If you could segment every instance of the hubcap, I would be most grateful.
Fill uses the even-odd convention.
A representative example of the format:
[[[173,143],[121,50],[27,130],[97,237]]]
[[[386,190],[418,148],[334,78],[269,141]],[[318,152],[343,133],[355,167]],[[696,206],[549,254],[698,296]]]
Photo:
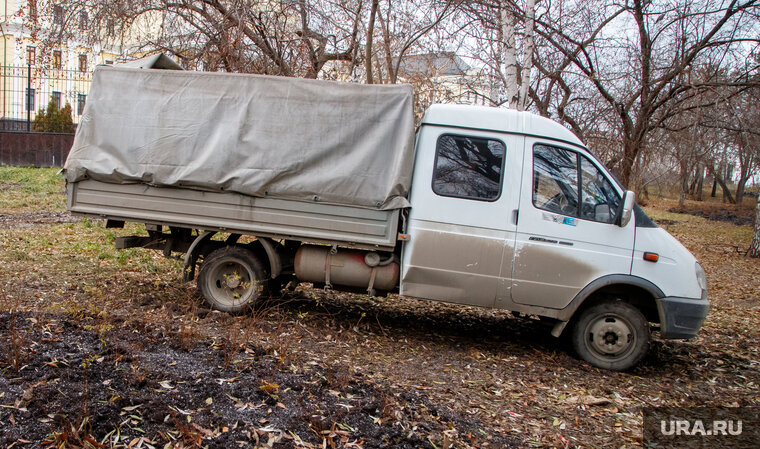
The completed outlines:
[[[621,317],[614,315],[605,315],[591,322],[587,328],[588,341],[590,348],[603,357],[608,358],[617,358],[629,351],[635,346],[635,335],[630,324]]]
[[[228,258],[230,259],[220,260],[210,271],[207,281],[208,290],[214,297],[218,301],[232,305],[244,304],[254,300],[258,292],[258,283],[251,269],[241,260],[234,258]]]
[[[226,278],[226,286],[230,289],[235,289],[241,285],[241,282],[240,277],[237,273],[233,273],[232,275]]]

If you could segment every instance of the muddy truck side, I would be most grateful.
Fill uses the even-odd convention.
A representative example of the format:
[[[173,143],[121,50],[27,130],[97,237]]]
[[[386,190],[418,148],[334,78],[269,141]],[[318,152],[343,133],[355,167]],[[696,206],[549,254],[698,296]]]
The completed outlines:
[[[141,247],[184,254],[184,280],[193,280],[212,308],[235,313],[246,311],[264,296],[298,282],[373,295],[395,292],[405,296],[506,310],[539,316],[551,323],[553,336],[569,338],[579,356],[596,367],[618,370],[630,369],[646,355],[652,330],[664,338],[686,339],[695,336],[709,311],[705,275],[697,261],[679,242],[649,219],[633,198],[574,134],[559,124],[527,112],[471,106],[435,105],[428,109],[415,133],[409,86],[368,86],[272,77],[106,67],[96,69],[92,90],[65,169],[70,212],[105,219],[108,227],[122,227],[126,221],[144,223],[148,235],[117,238],[118,248]]]

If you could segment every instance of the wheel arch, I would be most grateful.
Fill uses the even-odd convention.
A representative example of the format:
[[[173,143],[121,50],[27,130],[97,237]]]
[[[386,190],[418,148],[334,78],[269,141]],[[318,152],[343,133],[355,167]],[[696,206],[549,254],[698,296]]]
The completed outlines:
[[[665,296],[661,289],[651,282],[643,278],[629,275],[607,275],[592,281],[577,294],[567,307],[562,310],[558,319],[567,324],[583,310],[609,297],[615,297],[632,305],[641,311],[649,322],[660,323],[660,317],[656,300]],[[559,333],[563,331],[566,326],[562,326]]]
[[[195,277],[195,268],[198,258],[201,254],[207,253],[224,246],[236,246],[248,249],[254,253],[262,262],[266,263],[266,267],[270,278],[274,278],[280,275],[283,266],[281,257],[278,251],[278,243],[270,238],[252,235],[257,239],[249,244],[245,245],[238,243],[238,239],[242,236],[239,234],[231,233],[224,243],[212,241],[212,237],[220,231],[204,231],[195,238],[186,252],[184,260],[183,281],[192,281]],[[211,243],[217,243],[215,246]]]
[[[267,264],[269,278],[273,279],[281,274],[283,265],[282,263],[282,259],[278,250],[278,243],[270,238],[256,236],[256,240],[246,246],[258,256],[261,260]]]

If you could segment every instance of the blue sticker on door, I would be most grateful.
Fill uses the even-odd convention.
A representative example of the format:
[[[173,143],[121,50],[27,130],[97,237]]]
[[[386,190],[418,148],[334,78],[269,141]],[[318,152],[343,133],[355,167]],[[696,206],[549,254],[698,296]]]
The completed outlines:
[[[550,221],[561,224],[572,226],[576,226],[577,220],[576,218],[569,217],[551,214],[547,213],[543,213],[541,217],[545,220]]]

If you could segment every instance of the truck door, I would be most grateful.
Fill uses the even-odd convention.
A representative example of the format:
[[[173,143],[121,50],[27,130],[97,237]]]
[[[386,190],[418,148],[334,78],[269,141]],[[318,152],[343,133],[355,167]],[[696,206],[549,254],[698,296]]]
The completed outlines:
[[[591,281],[608,274],[629,274],[631,269],[634,234],[633,219],[623,229],[616,224],[623,192],[608,176],[601,164],[581,150],[528,138],[526,143],[520,213],[517,232],[511,295],[513,302],[555,309],[562,309]]]
[[[511,277],[516,224],[513,212],[519,200],[519,181],[524,137],[469,129],[463,130],[434,126],[423,126],[419,132],[414,175],[410,198],[412,205],[407,226],[410,239],[403,247],[400,293],[404,295],[489,307],[493,306],[498,292],[508,291],[510,284],[503,279]]]

